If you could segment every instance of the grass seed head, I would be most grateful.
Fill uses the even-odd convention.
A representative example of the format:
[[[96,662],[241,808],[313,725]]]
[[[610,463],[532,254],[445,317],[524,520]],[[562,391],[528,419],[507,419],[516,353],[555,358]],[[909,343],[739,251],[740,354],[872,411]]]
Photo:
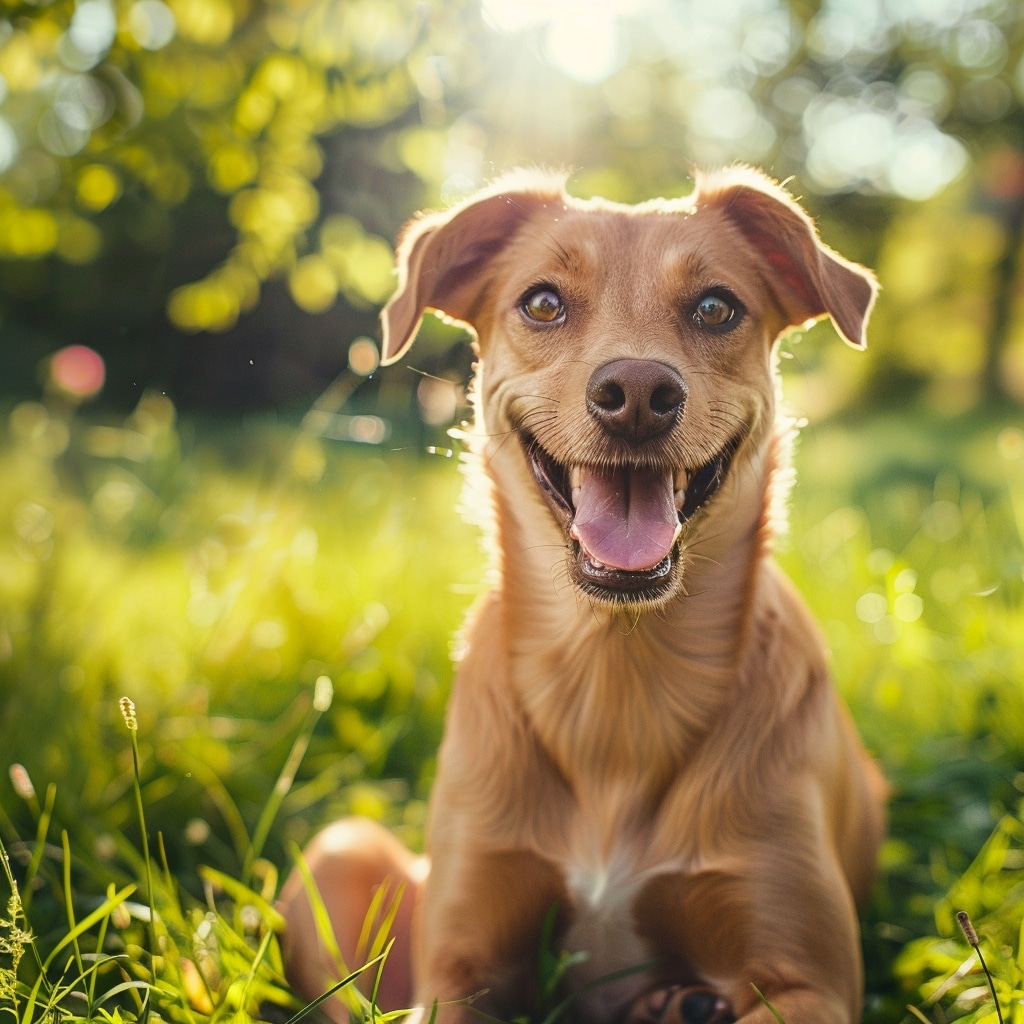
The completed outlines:
[[[36,792],[27,770],[21,763],[13,763],[9,769],[9,776],[15,793],[23,800],[30,801],[36,797]]]
[[[968,942],[972,947],[977,948],[979,944],[979,939],[971,921],[969,915],[966,911],[959,911],[956,915],[957,920]]]
[[[126,726],[130,731],[135,732],[138,728],[138,724],[136,715],[135,704],[129,697],[125,696],[120,699],[119,704],[120,710]]]

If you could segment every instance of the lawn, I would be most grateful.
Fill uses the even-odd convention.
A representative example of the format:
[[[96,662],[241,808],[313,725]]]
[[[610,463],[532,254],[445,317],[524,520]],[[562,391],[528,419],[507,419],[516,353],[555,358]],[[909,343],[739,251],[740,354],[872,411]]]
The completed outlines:
[[[449,654],[462,614],[480,588],[482,560],[476,534],[453,513],[462,490],[457,456],[325,442],[302,428],[268,418],[233,424],[178,420],[168,399],[151,394],[126,421],[78,417],[56,404],[26,403],[4,411],[0,461],[0,747],[11,776],[0,781],[0,837],[7,855],[0,896],[17,890],[0,922],[0,1008],[24,1023],[57,1017],[124,1021],[148,1015],[188,1022],[219,1020],[279,1005],[283,1020],[299,1009],[280,979],[273,896],[298,847],[321,822],[351,811],[383,819],[413,845],[419,841],[450,675]],[[987,1018],[994,1008],[976,956],[956,928],[955,910],[971,913],[1007,1019],[1024,1022],[1024,827],[1020,815],[1024,782],[1024,432],[997,415],[955,421],[888,413],[813,426],[800,437],[789,535],[780,542],[780,558],[811,604],[832,647],[836,680],[892,784],[891,829],[879,885],[864,918],[869,1020]]]

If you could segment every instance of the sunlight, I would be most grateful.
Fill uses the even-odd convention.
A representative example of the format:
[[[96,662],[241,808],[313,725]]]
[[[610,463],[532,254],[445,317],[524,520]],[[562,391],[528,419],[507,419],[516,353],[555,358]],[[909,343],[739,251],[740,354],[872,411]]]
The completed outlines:
[[[544,57],[550,64],[568,76],[581,82],[594,83],[604,80],[617,69],[622,55],[619,43],[617,22],[621,17],[639,14],[649,5],[646,0],[526,0],[481,0],[484,19],[496,30],[507,33],[514,33],[535,25],[544,25],[542,42]]]

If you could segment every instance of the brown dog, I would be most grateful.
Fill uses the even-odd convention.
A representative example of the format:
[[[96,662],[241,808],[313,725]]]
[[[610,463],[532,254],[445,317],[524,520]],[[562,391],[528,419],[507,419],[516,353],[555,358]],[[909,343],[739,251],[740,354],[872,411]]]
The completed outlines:
[[[793,1024],[849,1024],[860,1016],[862,973],[854,903],[869,891],[883,827],[882,787],[831,687],[824,644],[806,609],[769,556],[772,528],[791,430],[776,412],[775,343],[788,329],[828,315],[847,342],[860,348],[876,289],[872,275],[822,245],[810,220],[783,190],[752,170],[734,169],[700,180],[692,199],[630,206],[568,198],[557,181],[525,175],[506,180],[447,212],[423,216],[408,227],[399,249],[399,286],[383,313],[385,362],[397,361],[413,342],[423,311],[430,308],[473,329],[477,350],[475,449],[487,477],[498,581],[471,616],[447,721],[428,830],[429,870],[376,825],[351,820],[324,831],[306,853],[350,961],[372,888],[388,876],[405,880],[415,895],[400,912],[381,1004],[430,1006],[437,999],[444,1024],[472,1017],[464,999],[485,990],[474,1006],[505,1019],[533,1009],[537,950],[546,916],[557,906],[557,941],[588,956],[566,976],[575,1018],[596,1024],[622,1019],[692,1024],[730,1019],[773,1024],[753,985]],[[298,989],[313,997],[329,980],[302,887],[294,877],[283,894],[288,968]]]

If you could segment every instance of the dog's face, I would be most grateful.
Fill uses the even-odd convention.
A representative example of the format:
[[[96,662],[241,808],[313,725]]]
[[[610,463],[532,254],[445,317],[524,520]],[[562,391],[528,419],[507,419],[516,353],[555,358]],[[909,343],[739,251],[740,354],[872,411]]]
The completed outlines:
[[[692,200],[628,206],[571,199],[550,182],[496,187],[450,212],[413,222],[399,250],[400,287],[384,311],[384,361],[395,361],[411,343],[424,308],[432,308],[473,327],[481,360],[478,413],[493,444],[490,461],[529,480],[568,553],[570,579],[591,598],[609,604],[658,605],[680,589],[684,554],[698,537],[733,476],[762,452],[774,423],[773,343],[787,329],[828,314],[849,343],[862,347],[864,324],[876,292],[872,275],[821,246],[809,220],[787,196],[753,171],[736,171],[702,182]]]

